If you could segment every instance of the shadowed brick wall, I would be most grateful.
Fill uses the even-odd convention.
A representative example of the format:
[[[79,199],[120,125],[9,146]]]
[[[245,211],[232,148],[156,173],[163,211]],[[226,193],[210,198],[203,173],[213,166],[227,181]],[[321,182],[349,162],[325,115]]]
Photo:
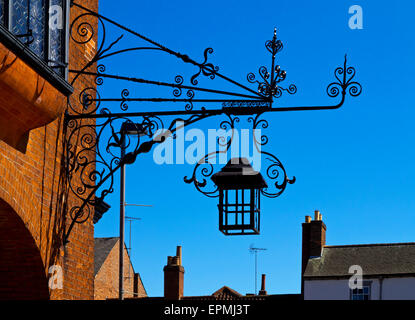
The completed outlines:
[[[0,299],[48,299],[49,295],[46,277],[41,257],[38,249],[31,235],[20,218],[9,205],[0,200],[0,258],[2,262],[0,264]]]
[[[94,294],[96,300],[114,299],[118,299],[119,293],[119,241],[117,241],[99,270],[95,277],[95,290]],[[124,245],[124,298],[141,297],[146,297],[147,295],[143,285],[139,276],[139,274],[135,274],[127,251]],[[136,282],[136,288],[134,288],[134,277],[138,278]]]

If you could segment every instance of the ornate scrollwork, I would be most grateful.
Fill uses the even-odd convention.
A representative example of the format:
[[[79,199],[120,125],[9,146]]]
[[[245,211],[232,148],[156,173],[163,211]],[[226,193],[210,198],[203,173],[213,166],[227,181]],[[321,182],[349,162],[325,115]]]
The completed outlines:
[[[273,57],[270,69],[262,65],[258,71],[258,81],[254,73],[248,73],[247,81],[257,87],[252,89],[220,73],[219,67],[208,61],[208,56],[214,52],[212,48],[204,49],[204,60],[200,63],[185,55],[172,50],[150,39],[72,1],[73,5],[84,11],[72,21],[70,28],[70,38],[75,44],[88,46],[90,42],[97,41],[99,44],[87,63],[79,70],[68,70],[75,75],[70,84],[74,84],[81,75],[91,76],[87,81],[88,85],[80,89],[80,93],[69,99],[66,117],[65,149],[67,178],[70,191],[79,200],[79,204],[69,208],[69,217],[73,220],[65,236],[67,238],[74,224],[86,221],[93,211],[93,206],[102,201],[106,196],[114,191],[114,173],[124,164],[133,163],[139,154],[149,152],[155,144],[165,141],[166,136],[159,133],[161,129],[175,136],[179,119],[186,126],[211,116],[226,115],[227,119],[221,122],[219,127],[226,131],[232,131],[230,135],[218,137],[216,142],[220,150],[206,154],[194,167],[192,175],[183,179],[187,183],[193,183],[197,190],[209,197],[218,196],[216,187],[211,188],[209,182],[214,183],[209,178],[214,172],[217,157],[227,154],[234,140],[235,126],[239,121],[238,115],[254,115],[248,118],[254,129],[266,129],[269,121],[259,118],[262,113],[275,111],[336,109],[342,105],[347,91],[352,96],[358,96],[362,90],[361,85],[354,80],[355,68],[346,66],[346,58],[343,68],[337,68],[335,72],[336,81],[329,84],[326,91],[331,98],[342,94],[342,101],[334,106],[288,107],[272,108],[273,98],[280,98],[284,91],[289,94],[296,94],[297,88],[292,84],[285,88],[279,85],[286,79],[286,73],[280,66],[275,64],[275,57],[283,48],[282,42],[277,40],[275,30],[273,38],[264,44]],[[185,85],[182,75],[177,75],[172,83],[108,74],[104,65],[99,63],[102,59],[121,54],[144,50],[158,50],[176,57],[199,69],[190,78],[191,85]],[[281,162],[272,154],[261,150],[268,142],[268,137],[253,130],[253,136],[255,148],[269,164],[265,170],[266,178],[272,182],[267,189],[262,189],[262,194],[268,197],[278,197],[285,189],[287,185],[295,182],[295,177],[289,179]],[[102,98],[97,88],[103,84],[104,78],[172,88],[173,97],[142,98],[131,98],[128,89],[123,89],[117,98]],[[131,47],[115,50],[114,47],[121,43],[124,33],[107,45],[106,41],[106,22],[129,35],[145,41],[148,46]],[[128,105],[131,101],[172,102],[186,102],[184,110],[154,110],[131,112]],[[200,74],[211,79],[220,78],[244,91],[243,93],[196,87]],[[135,140],[121,131],[121,123],[134,123],[139,134]],[[198,102],[202,103],[213,102],[222,104],[222,109],[208,109],[204,106],[195,111],[192,105]],[[101,102],[119,102],[122,113],[111,113],[107,105],[101,107]],[[218,95],[211,99],[195,99],[195,91]],[[165,116],[177,116],[166,129],[161,119]],[[97,30],[100,26],[100,36],[98,40]],[[92,18],[97,20],[96,24],[90,22]],[[89,71],[96,65],[96,72]]]
[[[262,135],[258,138],[256,135],[258,129],[264,129],[268,128],[268,121],[264,119],[259,120],[259,118],[261,114],[259,114],[255,117],[250,117],[248,118],[248,122],[252,123],[253,135],[253,139],[256,150],[259,152],[261,147],[267,144],[269,139],[266,135]]]
[[[195,187],[198,191],[202,193],[206,196],[212,198],[219,196],[218,189],[215,185],[209,190],[204,189],[208,184],[208,178],[215,172],[214,167],[211,161],[215,158],[216,160],[216,153],[212,153],[206,155],[203,159],[199,160],[194,169],[191,177],[189,179],[186,175],[184,178],[184,182],[189,184],[193,183]]]
[[[75,119],[70,119],[67,123],[66,127],[68,131],[65,148],[66,158],[65,165],[67,169],[68,187],[72,194],[82,203],[74,206],[68,211],[72,221],[67,234],[67,236],[75,223],[83,223],[89,218],[94,206],[108,195],[114,191],[114,173],[121,165],[134,162],[137,154],[148,152],[157,141],[152,140],[154,133],[164,126],[160,118],[155,116],[144,116],[138,124],[125,117],[111,117],[108,110],[102,109],[110,117],[102,123],[96,124],[91,122],[83,124]],[[123,127],[126,123],[134,127],[136,131],[142,133],[133,138],[125,132]],[[143,136],[148,136],[149,140],[144,142],[140,141]]]
[[[268,188],[261,189],[261,193],[265,196],[271,198],[275,198],[283,193],[287,185],[295,183],[296,178],[289,179],[287,175],[284,167],[277,157],[268,152],[262,151],[262,147],[268,143],[268,138],[266,135],[256,136],[258,129],[264,129],[268,128],[268,121],[260,118],[261,113],[253,117],[248,117],[247,121],[252,123],[253,138],[255,149],[261,156],[261,162],[266,161],[270,162],[265,171],[267,180],[271,181]],[[232,130],[232,135],[227,139],[223,136],[218,137],[217,144],[225,149],[209,153],[199,160],[195,166],[191,177],[183,177],[186,183],[193,183],[197,190],[206,196],[211,197],[218,197],[218,189],[211,181],[209,184],[210,177],[215,173],[214,166],[216,163],[218,154],[227,153],[234,139],[235,123],[240,121],[239,117],[232,117],[228,116],[229,120],[221,121],[220,128],[224,130]]]
[[[176,124],[180,122],[185,126],[210,116],[206,114],[195,114],[185,118],[179,117],[172,120],[170,125],[166,128],[161,118],[157,116],[142,116],[137,123],[126,117],[112,116],[108,109],[104,108],[100,111],[108,117],[103,123],[97,124],[91,122],[83,124],[76,119],[69,119],[66,126],[68,133],[65,149],[68,184],[71,193],[79,199],[82,204],[73,206],[69,213],[72,220],[69,232],[74,223],[82,223],[88,219],[93,207],[98,201],[102,201],[107,195],[114,192],[114,172],[118,170],[121,165],[133,163],[136,159],[137,155],[149,152],[154,145],[165,141],[164,132],[174,135],[177,129]],[[123,128],[128,125],[130,126],[129,132],[125,132]],[[130,136],[130,132],[134,132],[134,137]]]
[[[177,75],[175,78],[175,83],[178,85],[174,87],[173,92],[173,96],[177,98],[181,96],[182,94],[182,85],[184,81],[182,76],[181,75]],[[185,110],[188,111],[192,110],[193,109],[193,105],[192,100],[194,98],[195,94],[194,90],[190,89],[188,89],[186,93],[187,100],[188,99],[189,99],[187,104],[185,106]]]
[[[287,184],[292,184],[296,182],[296,178],[289,179],[287,175],[284,167],[278,158],[272,154],[268,152],[262,150],[262,147],[266,145],[269,141],[268,136],[262,134],[262,129],[268,128],[268,121],[265,119],[259,119],[262,113],[258,113],[255,117],[249,117],[247,121],[252,123],[253,133],[253,138],[254,144],[256,151],[261,154],[261,167],[263,167],[263,161],[265,160],[270,162],[265,171],[267,178],[273,183],[268,183],[269,187],[261,190],[262,194],[270,198],[275,198],[282,194],[286,188]],[[257,135],[258,129],[261,129],[261,135],[259,138]],[[270,189],[270,185],[272,186]]]
[[[182,85],[184,81],[182,76],[178,75],[175,78],[175,82],[178,86],[173,88],[173,95],[176,97],[180,97],[182,93],[182,91],[180,85]]]
[[[193,183],[196,189],[207,197],[218,197],[219,195],[217,186],[212,183],[209,178],[215,173],[214,166],[217,163],[218,155],[222,154],[226,155],[234,140],[235,128],[235,123],[239,122],[241,118],[227,115],[228,119],[222,121],[218,126],[225,132],[231,132],[230,136],[221,135],[217,137],[216,142],[219,147],[219,150],[211,152],[207,154],[196,163],[191,177],[185,176],[184,178],[184,182],[189,184]]]
[[[198,83],[198,79],[197,81],[198,76],[202,73],[204,75],[208,77],[210,77],[210,79],[214,79],[216,74],[219,70],[219,67],[207,62],[208,58],[208,54],[212,54],[214,49],[210,48],[206,48],[204,51],[204,60],[202,63],[198,64],[199,68],[199,71],[192,76],[190,81],[193,85],[197,85]]]
[[[260,95],[269,99],[273,97],[276,98],[280,98],[284,91],[291,95],[297,93],[297,88],[294,84],[290,84],[287,89],[279,85],[279,83],[285,80],[287,75],[286,71],[281,69],[279,65],[274,66],[274,62],[276,54],[282,50],[283,46],[281,40],[277,40],[276,35],[276,31],[274,31],[274,36],[272,40],[268,40],[265,44],[266,49],[272,54],[272,59],[271,74],[268,70],[267,67],[263,66],[260,67],[258,73],[262,80],[257,80],[255,74],[251,72],[247,74],[247,81],[253,84],[257,84],[257,90]]]
[[[127,89],[123,89],[121,93],[121,99],[120,107],[122,111],[126,111],[128,110],[128,106],[127,102],[126,102],[129,95],[129,90]]]
[[[103,84],[104,80],[102,79],[104,78],[99,75],[105,72],[106,68],[104,64],[99,64],[97,67],[97,75],[95,79],[95,84],[99,86]]]
[[[288,184],[292,184],[296,182],[296,178],[289,179],[287,175],[284,167],[277,157],[267,152],[261,152],[266,160],[271,162],[265,171],[268,179],[266,180],[272,181],[272,184],[268,182],[268,188],[261,189],[261,193],[265,196],[271,198],[275,198],[281,195],[284,191],[287,185]],[[270,189],[270,185],[273,186]]]
[[[105,25],[100,17],[90,12],[85,12],[76,17],[72,22],[69,29],[69,35],[72,41],[78,44],[85,44],[91,41],[96,36],[96,32],[94,26],[90,23],[91,17],[98,20],[102,27],[105,29]]]
[[[68,175],[69,179],[69,186],[73,194],[83,201],[93,206],[95,200],[88,191],[96,190],[97,184],[103,187],[99,198],[103,198],[109,193],[113,193],[113,178],[111,174],[119,165],[122,160],[120,156],[122,152],[126,152],[129,148],[133,148],[133,151],[137,150],[140,143],[139,136],[136,143],[132,143],[131,138],[121,132],[121,129],[117,129],[120,123],[127,121],[131,121],[126,118],[121,118],[117,117],[108,119],[101,124],[90,124],[92,123],[81,124],[75,120],[69,120],[67,125],[69,130],[66,147]],[[107,187],[102,186],[108,179]],[[108,131],[110,132],[109,138]]]
[[[341,92],[344,97],[346,93],[347,90],[351,96],[355,97],[360,95],[362,91],[362,87],[361,84],[355,81],[351,81],[354,79],[356,73],[355,68],[351,66],[347,67],[347,55],[345,55],[344,65],[343,67],[339,67],[335,69],[334,75],[337,81],[333,82],[328,85],[326,90],[327,94],[331,97],[337,97]]]
[[[278,53],[283,49],[283,44],[281,40],[277,40],[276,37],[276,29],[274,29],[274,35],[273,40],[268,40],[265,42],[265,46],[268,51],[274,56]]]

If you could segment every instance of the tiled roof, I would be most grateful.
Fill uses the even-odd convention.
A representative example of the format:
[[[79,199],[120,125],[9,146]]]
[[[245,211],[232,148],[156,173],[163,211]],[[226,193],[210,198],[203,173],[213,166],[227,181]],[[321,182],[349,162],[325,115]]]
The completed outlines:
[[[244,296],[236,291],[226,286],[224,286],[218,290],[211,295],[209,296],[188,296],[181,298],[184,300],[238,300],[242,298],[244,298]]]
[[[268,300],[285,301],[289,300],[294,301],[301,300],[301,294],[287,294],[265,295],[243,295],[232,289],[226,286],[224,286],[218,290],[211,295],[201,296],[185,296],[181,298],[181,301],[192,301],[196,302],[211,301],[224,301],[228,300],[249,301],[263,301]],[[160,302],[165,301],[165,297],[142,297],[138,298],[125,298],[129,300],[134,300],[138,302],[142,301],[151,302]]]
[[[218,301],[239,300],[266,300],[268,299],[266,298],[270,296],[265,296],[254,295],[250,296],[232,297],[226,296],[228,297],[221,296],[217,296],[210,295],[206,296],[185,296],[180,299],[186,301],[192,300],[190,301]]]
[[[226,286],[224,286],[218,290],[211,295],[205,296],[184,296],[181,300],[204,301],[219,301],[230,300],[249,301],[272,300],[300,300],[301,296],[298,294],[288,294],[266,295],[243,295],[232,289]]]
[[[220,295],[218,296],[211,295],[201,296],[185,296],[181,298],[181,301],[192,301],[196,302],[211,301],[223,301],[227,300],[250,301],[297,301],[301,300],[301,294],[276,294],[274,295],[248,295],[246,296],[242,295],[239,297],[234,295],[233,297]],[[144,297],[140,298],[125,298],[129,300],[134,300],[138,302],[144,301],[151,302],[161,302],[165,301],[164,297]]]
[[[333,277],[350,277],[349,268],[353,265],[358,265],[362,268],[363,276],[373,275],[374,276],[402,275],[415,274],[415,243],[391,243],[387,244],[375,244],[357,245],[335,246],[324,246],[321,257],[310,258],[304,273],[304,278]]]
[[[224,286],[218,290],[211,295],[214,296],[220,299],[221,300],[225,300],[229,299],[242,297],[242,295],[236,291],[226,286]]]
[[[94,253],[95,257],[94,258],[94,276],[96,276],[102,265],[105,261],[108,255],[114,246],[119,240],[119,237],[110,237],[108,238],[95,238]]]

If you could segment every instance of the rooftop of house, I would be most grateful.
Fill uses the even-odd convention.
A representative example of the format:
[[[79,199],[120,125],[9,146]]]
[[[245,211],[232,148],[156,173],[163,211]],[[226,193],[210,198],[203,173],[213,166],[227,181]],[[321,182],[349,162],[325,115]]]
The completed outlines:
[[[257,295],[251,294],[243,295],[227,286],[223,286],[223,287],[216,291],[212,295],[192,296],[184,296],[180,299],[183,301],[194,301],[198,302],[207,301],[221,301],[236,300],[240,301],[277,300],[301,300],[301,294],[283,294],[261,295]],[[145,297],[141,298],[127,298],[128,300],[145,301],[153,302],[162,301],[166,298],[163,297]]]
[[[106,237],[102,238],[94,238],[94,277],[96,277],[102,266],[107,259],[111,251],[114,247],[119,241],[120,237]],[[142,289],[146,297],[147,293],[141,278],[140,274],[135,272],[130,259],[129,261],[134,274],[138,276],[138,282]],[[118,263],[112,266],[118,270]],[[127,256],[129,260],[130,258],[129,253],[127,249]],[[125,250],[126,248],[124,243]]]
[[[384,244],[361,244],[357,245],[323,246],[321,257],[311,257],[308,261],[304,276],[305,279],[311,279],[333,277],[350,277],[349,268],[354,265],[361,266],[364,276],[406,276],[410,275],[415,276],[415,243],[386,243]]]
[[[186,296],[181,299],[184,300],[196,300],[200,301],[207,300],[247,300],[256,298],[260,298],[260,300],[263,300],[265,296],[245,296],[227,286],[223,286],[223,287],[216,291],[211,295],[201,296]]]
[[[103,264],[108,256],[110,252],[118,241],[119,241],[119,237],[108,237],[106,238],[94,238],[94,276],[96,276],[100,269]]]

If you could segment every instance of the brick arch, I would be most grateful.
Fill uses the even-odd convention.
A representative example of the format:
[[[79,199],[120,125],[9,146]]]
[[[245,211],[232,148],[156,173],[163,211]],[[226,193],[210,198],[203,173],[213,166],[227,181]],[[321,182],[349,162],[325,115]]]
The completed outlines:
[[[40,252],[31,234],[17,213],[4,200],[0,199],[0,299],[49,299],[48,281],[46,275]]]

